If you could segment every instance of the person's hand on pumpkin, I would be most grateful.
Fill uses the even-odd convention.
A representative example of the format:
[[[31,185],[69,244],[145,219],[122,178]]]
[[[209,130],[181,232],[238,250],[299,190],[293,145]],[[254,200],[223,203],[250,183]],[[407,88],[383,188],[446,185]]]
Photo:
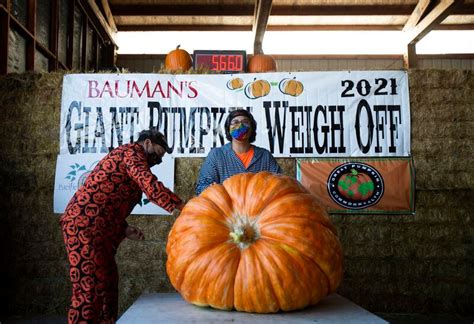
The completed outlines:
[[[176,210],[180,211],[184,208],[185,204],[185,202],[183,199],[177,206],[176,204],[175,212]]]
[[[131,226],[130,225],[126,228],[125,233],[127,238],[131,240],[143,240],[145,239],[144,234],[141,229],[137,228],[139,227]]]

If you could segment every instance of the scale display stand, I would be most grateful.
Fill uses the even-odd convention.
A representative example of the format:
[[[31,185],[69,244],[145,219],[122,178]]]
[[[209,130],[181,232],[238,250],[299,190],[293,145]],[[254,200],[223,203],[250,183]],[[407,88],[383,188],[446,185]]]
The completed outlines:
[[[274,314],[260,314],[231,311],[226,311],[218,310],[207,307],[198,307],[184,301],[180,295],[176,293],[152,293],[141,295],[137,300],[120,318],[117,323],[121,324],[144,323],[220,323],[228,322],[237,323],[290,323],[294,324],[307,323],[388,323],[388,322],[364,309],[347,299],[337,294],[332,294],[322,300],[316,305],[299,311],[287,312],[282,312]]]

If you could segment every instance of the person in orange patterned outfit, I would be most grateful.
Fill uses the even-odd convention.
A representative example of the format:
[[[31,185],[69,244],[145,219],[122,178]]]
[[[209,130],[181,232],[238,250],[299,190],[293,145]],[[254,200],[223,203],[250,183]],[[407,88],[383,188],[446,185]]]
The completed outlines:
[[[93,323],[113,323],[117,320],[118,304],[118,275],[115,255],[120,242],[126,237],[133,240],[143,240],[144,236],[141,230],[128,224],[125,220],[137,203],[140,203],[143,191],[148,199],[169,212],[182,209],[185,203],[175,194],[163,185],[150,170],[152,166],[160,163],[164,154],[172,152],[162,134],[153,129],[140,132],[137,142],[120,146],[112,151],[100,161],[69,202],[60,220],[62,228],[70,265],[70,278],[72,285],[71,304],[68,313],[68,323],[86,322]]]

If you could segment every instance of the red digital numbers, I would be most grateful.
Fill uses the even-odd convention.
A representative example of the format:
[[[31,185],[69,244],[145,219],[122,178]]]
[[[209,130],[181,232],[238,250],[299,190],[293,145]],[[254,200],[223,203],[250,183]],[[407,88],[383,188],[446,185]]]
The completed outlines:
[[[212,55],[212,60],[211,58],[212,65],[211,70],[218,71],[242,71],[243,60],[241,55]]]
[[[227,51],[195,50],[194,53],[193,67],[196,69],[200,68],[204,68],[221,73],[227,73],[242,72],[245,70],[246,62],[246,51]]]

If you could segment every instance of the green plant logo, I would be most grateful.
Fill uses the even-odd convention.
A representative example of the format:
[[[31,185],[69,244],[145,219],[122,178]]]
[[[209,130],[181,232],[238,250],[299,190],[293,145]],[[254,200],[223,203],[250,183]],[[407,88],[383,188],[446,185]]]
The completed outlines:
[[[329,195],[333,201],[344,208],[357,210],[366,208],[377,204],[383,195],[384,191],[384,182],[382,177],[378,171],[372,166],[358,162],[349,162],[336,167],[331,173],[327,181],[327,187]]]

